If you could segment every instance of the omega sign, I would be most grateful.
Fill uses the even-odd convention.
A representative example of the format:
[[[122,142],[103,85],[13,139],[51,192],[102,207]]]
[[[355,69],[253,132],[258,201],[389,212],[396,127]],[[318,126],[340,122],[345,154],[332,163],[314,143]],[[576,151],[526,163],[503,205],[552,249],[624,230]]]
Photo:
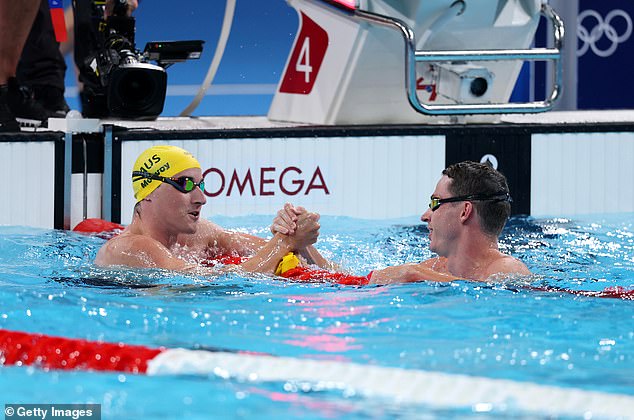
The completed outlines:
[[[205,195],[209,197],[242,195],[261,196],[273,196],[277,194],[292,196],[300,194],[306,195],[321,191],[326,195],[330,194],[326,181],[318,165],[312,172],[305,172],[294,165],[280,169],[273,167],[263,167],[256,169],[249,168],[245,171],[239,171],[235,169],[231,172],[212,167],[206,170],[203,174],[205,182]]]

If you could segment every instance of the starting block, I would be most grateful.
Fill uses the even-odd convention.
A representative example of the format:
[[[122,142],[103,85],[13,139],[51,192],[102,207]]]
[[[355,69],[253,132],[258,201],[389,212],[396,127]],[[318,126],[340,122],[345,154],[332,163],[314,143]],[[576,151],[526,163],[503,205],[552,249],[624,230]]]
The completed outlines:
[[[475,2],[464,0],[287,0],[299,15],[300,26],[268,114],[270,120],[324,124],[385,124],[426,122],[425,116],[543,112],[551,109],[561,92],[562,68],[561,56],[564,32],[563,22],[552,8],[541,0],[479,0]],[[510,104],[509,99],[524,61],[549,61],[553,74],[550,92],[544,101]],[[549,48],[530,48],[541,16],[552,25],[553,39]]]

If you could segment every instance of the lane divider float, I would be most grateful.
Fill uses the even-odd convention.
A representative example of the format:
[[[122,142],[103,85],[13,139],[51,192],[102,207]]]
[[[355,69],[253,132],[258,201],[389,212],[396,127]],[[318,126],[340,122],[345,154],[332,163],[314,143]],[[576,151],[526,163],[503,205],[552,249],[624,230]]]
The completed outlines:
[[[319,389],[342,389],[367,398],[382,398],[405,404],[419,404],[438,409],[470,409],[476,412],[496,412],[525,413],[549,416],[570,416],[584,418],[607,417],[634,418],[634,396],[543,385],[532,383],[490,378],[334,361],[315,360],[217,349],[194,350],[181,348],[150,347],[120,343],[111,343],[53,336],[0,329],[0,365],[34,366],[45,369],[102,371],[152,375],[199,375],[253,382],[305,382],[319,385]]]

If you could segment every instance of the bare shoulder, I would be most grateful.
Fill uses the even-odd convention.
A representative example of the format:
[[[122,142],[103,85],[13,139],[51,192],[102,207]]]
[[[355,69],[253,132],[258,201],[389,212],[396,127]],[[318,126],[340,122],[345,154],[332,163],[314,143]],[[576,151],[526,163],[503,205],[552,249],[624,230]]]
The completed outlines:
[[[172,256],[170,252],[159,242],[147,236],[134,234],[123,234],[106,242],[98,252],[95,260],[95,264],[101,266],[113,266],[117,265],[141,268],[145,267],[150,268],[155,268],[178,269],[184,264]]]
[[[508,255],[504,255],[496,260],[490,264],[487,271],[488,277],[497,274],[511,274],[530,275],[531,273],[527,266],[519,260],[513,257]]]
[[[252,255],[258,251],[267,241],[260,237],[251,234],[235,231],[228,230],[212,223],[213,226],[206,227],[211,233],[208,237],[214,240],[208,244],[213,248],[222,253],[229,254],[235,254],[243,256],[247,256]]]
[[[437,257],[431,258],[420,263],[420,266],[426,268],[442,273],[449,273],[447,266],[447,258],[438,256]]]

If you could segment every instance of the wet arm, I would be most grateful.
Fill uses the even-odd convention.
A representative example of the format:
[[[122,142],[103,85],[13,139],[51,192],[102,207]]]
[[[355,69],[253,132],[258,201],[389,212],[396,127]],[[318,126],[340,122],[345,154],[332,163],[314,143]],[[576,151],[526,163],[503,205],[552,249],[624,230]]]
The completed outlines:
[[[276,234],[273,238],[264,244],[257,252],[254,256],[238,266],[245,271],[273,274],[277,266],[284,256],[293,250],[293,243],[281,234]]]
[[[447,273],[444,273],[430,269],[423,264],[403,264],[405,265],[394,266],[379,270],[374,271],[370,279],[370,284],[386,284],[412,282],[425,280],[429,281],[448,282],[455,280],[457,280],[457,278]]]
[[[240,265],[242,269],[246,271],[273,274],[279,263],[284,256],[290,252],[305,248],[316,242],[319,234],[319,230],[318,215],[306,212],[298,217],[295,235],[291,236],[276,233],[273,238],[264,245],[252,258]]]
[[[315,265],[321,268],[333,271],[340,271],[341,267],[333,262],[328,260],[324,257],[321,254],[315,247],[311,245],[299,251],[300,255],[310,264]]]
[[[224,231],[218,244],[222,248],[228,253],[236,253],[241,256],[249,256],[254,254],[264,246],[267,244],[267,240],[257,236],[244,233],[229,231]]]
[[[181,241],[186,244],[194,238],[199,237],[204,238],[204,242],[208,248],[213,249],[219,255],[225,254],[229,255],[250,256],[255,254],[260,248],[266,244],[267,240],[254,235],[226,230],[212,222],[207,220],[201,220],[196,234]]]

